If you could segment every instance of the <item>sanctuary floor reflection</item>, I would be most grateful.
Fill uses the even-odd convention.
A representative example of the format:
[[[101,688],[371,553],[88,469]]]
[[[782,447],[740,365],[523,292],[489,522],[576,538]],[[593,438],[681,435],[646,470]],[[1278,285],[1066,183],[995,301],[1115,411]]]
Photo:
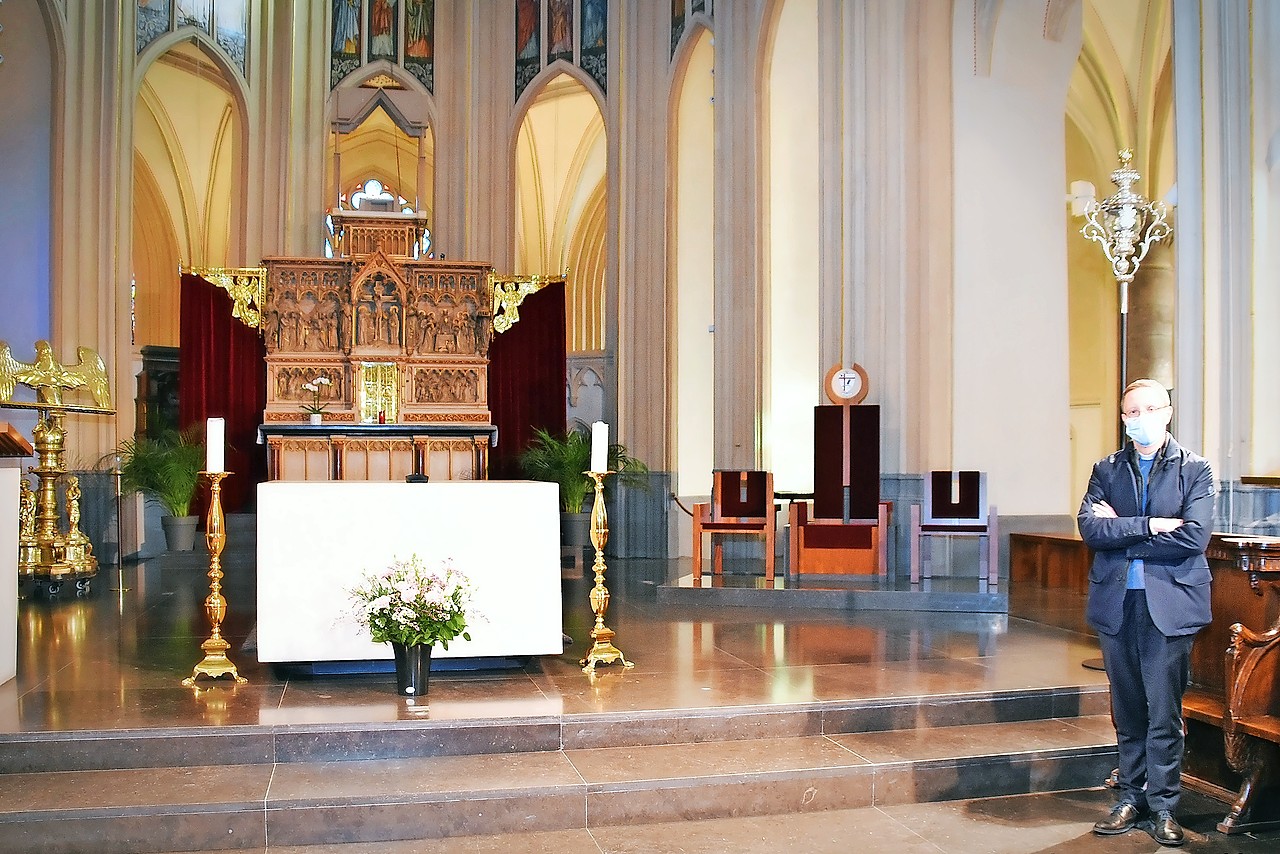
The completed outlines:
[[[202,602],[209,589],[202,555],[167,556],[119,569],[104,567],[90,596],[49,598],[24,586],[19,610],[18,677],[0,688],[0,726],[8,733],[122,728],[334,724],[411,719],[472,719],[804,703],[834,700],[972,693],[1105,684],[1105,675],[1081,667],[1081,661],[1098,656],[1096,641],[1060,613],[1061,597],[1042,591],[1013,595],[1013,615],[662,604],[657,589],[690,573],[687,561],[613,560],[607,575],[612,599],[606,622],[617,634],[615,642],[636,667],[602,666],[594,679],[583,674],[577,664],[590,645],[589,573],[562,580],[565,631],[570,640],[562,656],[537,658],[508,669],[470,670],[436,668],[427,700],[396,697],[392,673],[297,678],[256,662],[254,646],[256,584],[252,553],[224,552],[224,594],[230,604],[222,633],[233,644],[229,655],[248,684],[201,679],[195,689],[179,685],[202,655],[200,645],[209,632]],[[1065,628],[1038,622],[1040,613],[1053,615]]]

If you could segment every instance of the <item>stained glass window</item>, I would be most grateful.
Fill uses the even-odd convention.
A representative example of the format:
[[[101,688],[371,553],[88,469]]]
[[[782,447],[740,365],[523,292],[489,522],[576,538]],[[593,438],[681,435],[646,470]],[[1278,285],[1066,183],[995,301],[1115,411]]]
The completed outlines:
[[[541,68],[541,3],[537,0],[516,0],[515,12],[516,16],[516,40],[515,95],[517,99]]]
[[[361,40],[362,8],[361,0],[332,0],[331,37],[330,41],[331,55],[330,82],[331,88],[335,88],[344,77],[361,65]]]
[[[199,30],[213,37],[215,42],[242,74],[246,75],[248,20],[248,0],[138,0],[135,24],[135,52],[140,53],[149,45],[168,32],[190,28]]]
[[[435,4],[434,0],[405,0],[405,22],[404,67],[430,91],[433,91],[434,52],[434,18]]]
[[[607,0],[581,0],[581,36],[579,65],[598,83],[602,90],[607,90]]]

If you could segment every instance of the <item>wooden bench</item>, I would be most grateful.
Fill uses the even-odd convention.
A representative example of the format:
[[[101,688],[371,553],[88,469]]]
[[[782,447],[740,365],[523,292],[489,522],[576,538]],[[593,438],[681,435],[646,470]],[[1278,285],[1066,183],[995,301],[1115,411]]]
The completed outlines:
[[[1196,788],[1233,803],[1227,815],[1218,824],[1219,831],[1230,834],[1280,827],[1280,789],[1275,785],[1280,769],[1280,699],[1276,692],[1280,684],[1280,538],[1241,538],[1215,533],[1208,552],[1213,579],[1212,596],[1213,622],[1197,635],[1192,651],[1190,686],[1184,698],[1184,717],[1187,731],[1183,773],[1190,788]]]
[[[1076,534],[1066,534],[1010,532],[1009,539],[1010,578],[1012,584],[1030,584],[1049,589],[1061,589],[1083,594],[1088,592],[1088,577],[1093,553]]]

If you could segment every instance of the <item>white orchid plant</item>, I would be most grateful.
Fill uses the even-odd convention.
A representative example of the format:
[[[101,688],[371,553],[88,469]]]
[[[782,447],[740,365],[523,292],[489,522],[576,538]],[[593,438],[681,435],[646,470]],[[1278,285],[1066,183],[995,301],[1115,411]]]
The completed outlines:
[[[303,384],[302,389],[312,394],[312,403],[300,406],[303,410],[311,414],[320,414],[324,412],[327,404],[321,402],[322,393],[321,389],[332,384],[329,378],[322,375],[318,375],[308,382]]]

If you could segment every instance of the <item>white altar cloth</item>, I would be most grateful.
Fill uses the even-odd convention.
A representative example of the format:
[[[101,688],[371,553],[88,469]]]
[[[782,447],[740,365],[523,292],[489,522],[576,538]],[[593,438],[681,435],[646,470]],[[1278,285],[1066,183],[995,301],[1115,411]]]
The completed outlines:
[[[21,464],[29,460],[18,458],[6,458],[0,464],[0,684],[16,677],[17,664],[19,523]]]
[[[421,484],[385,482],[275,482],[259,484],[257,505],[258,593],[258,661],[263,662],[307,662],[391,659],[390,645],[373,643],[359,625],[343,615],[350,613],[350,592],[365,570],[381,570],[393,560],[416,554],[429,565],[447,558],[472,579],[475,609],[484,617],[469,621],[470,642],[460,638],[433,652],[433,657],[507,657],[563,653],[557,485],[551,483],[516,481],[456,481]]]

